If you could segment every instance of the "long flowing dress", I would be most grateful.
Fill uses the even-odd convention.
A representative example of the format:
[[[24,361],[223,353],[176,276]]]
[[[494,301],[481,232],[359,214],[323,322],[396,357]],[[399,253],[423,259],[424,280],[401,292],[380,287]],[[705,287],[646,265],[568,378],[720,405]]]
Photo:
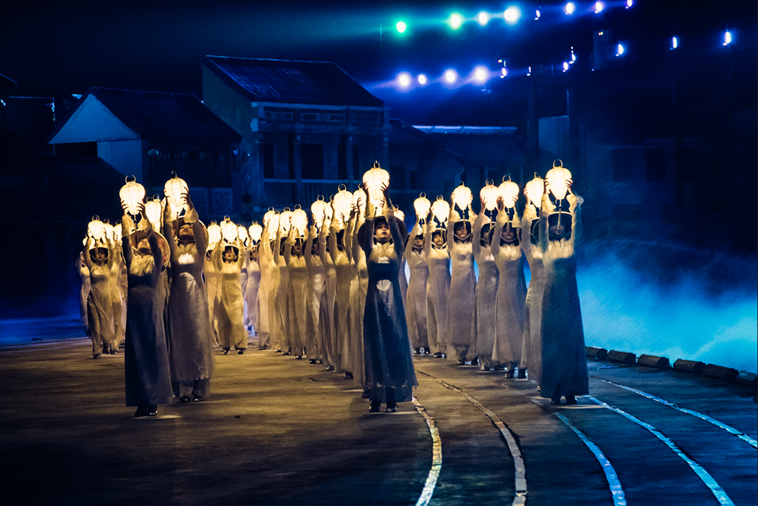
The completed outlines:
[[[285,241],[284,258],[287,265],[288,277],[288,291],[287,295],[288,307],[287,316],[288,346],[291,350],[292,354],[298,357],[302,357],[304,353],[307,328],[308,286],[308,273],[304,255],[293,255],[291,251],[295,243],[295,227],[291,227],[289,238]]]
[[[473,246],[470,237],[468,241],[460,242],[455,238],[454,225],[458,221],[456,212],[451,209],[448,228],[449,232],[447,245],[452,267],[450,289],[451,296],[448,301],[448,333],[451,353],[454,353],[458,362],[471,361],[477,357],[476,342],[475,310],[476,296],[476,280],[474,270]]]
[[[220,346],[220,341],[218,335],[218,323],[216,317],[218,313],[218,306],[220,303],[220,294],[219,289],[220,277],[212,258],[212,250],[208,249],[204,258],[204,273],[206,293],[209,310],[209,319],[214,342],[214,346]]]
[[[308,273],[308,286],[307,290],[308,298],[308,318],[306,324],[306,334],[305,345],[307,355],[312,364],[316,361],[324,362],[325,358],[324,340],[328,334],[329,321],[326,313],[327,309],[326,292],[326,270],[319,254],[313,254],[314,242],[319,249],[318,230],[313,226],[304,247],[304,256]]]
[[[541,251],[531,236],[533,227],[539,236],[539,227],[532,224],[538,225],[537,215],[532,205],[527,205],[522,219],[520,244],[528,262],[531,274],[530,281],[528,288],[524,312],[524,334],[522,352],[522,358],[519,369],[528,369],[529,379],[539,383],[542,371],[542,361],[541,348],[542,344],[541,323],[542,299],[544,295],[545,277]]]
[[[369,279],[364,316],[364,351],[366,384],[370,391],[370,401],[375,402],[387,402],[387,390],[391,389],[394,394],[394,402],[402,402],[411,400],[412,390],[417,383],[408,336],[398,275],[403,255],[403,240],[391,206],[387,206],[386,216],[393,241],[382,244],[374,244],[374,217],[368,213],[365,225],[366,231],[361,245],[367,257]]]
[[[477,325],[476,344],[480,364],[482,369],[491,369],[498,365],[497,361],[493,360],[493,354],[497,332],[497,300],[499,273],[488,239],[480,237],[485,221],[489,221],[484,212],[480,212],[474,224],[472,243],[473,252],[479,271],[479,276],[476,288],[476,316],[475,320]]]
[[[588,373],[585,355],[585,346],[580,303],[576,278],[577,261],[575,252],[581,236],[581,205],[583,201],[580,197],[569,194],[565,200],[569,201],[572,220],[572,229],[570,238],[559,241],[550,241],[548,234],[548,217],[552,207],[545,192],[540,213],[540,248],[542,252],[545,275],[545,289],[542,308],[542,359],[543,365],[540,383],[540,396],[550,398],[556,395],[588,395]]]
[[[348,348],[350,366],[346,368],[353,373],[353,384],[357,387],[362,389],[365,385],[364,362],[363,317],[365,310],[365,301],[368,277],[365,254],[360,246],[358,238],[358,232],[363,223],[363,216],[356,215],[351,218],[345,236],[347,240],[346,249],[348,250],[352,271],[349,302],[350,336],[350,344]],[[362,270],[365,274],[365,280],[361,278]]]
[[[213,257],[216,269],[220,274],[219,290],[220,294],[220,303],[217,307],[218,332],[222,348],[227,351],[233,348],[243,350],[247,348],[248,338],[243,322],[244,302],[239,277],[244,258],[243,251],[238,250],[237,260],[233,262],[222,261],[223,243],[219,242],[214,250]],[[237,244],[238,248],[242,245]]]
[[[158,243],[157,233],[153,232],[148,238],[152,252],[153,267],[150,272],[136,269],[135,261],[139,255],[133,252],[127,236],[123,241],[123,249],[129,270],[128,284],[125,362],[125,389],[127,406],[148,406],[168,403],[172,396],[167,347],[164,324],[164,315],[166,298],[163,274],[163,255]]]
[[[90,238],[83,253],[85,263],[90,273],[90,290],[87,300],[87,315],[89,327],[89,332],[93,345],[93,357],[101,354],[106,346],[110,347],[116,345],[117,338],[113,328],[113,302],[112,269],[114,262],[114,249],[110,243],[98,245]],[[106,262],[102,265],[97,265],[91,258],[90,251],[99,247],[109,250]]]
[[[243,241],[241,239],[240,244],[241,248],[239,254],[246,259],[242,262],[242,266],[240,270],[240,283],[241,289],[243,296],[243,324],[246,328],[248,325],[248,313],[249,311],[247,298],[245,297],[247,290],[247,282],[248,278],[247,267],[247,251]]]
[[[207,248],[207,241],[204,228],[193,208],[185,216],[185,223],[192,225],[195,242],[185,245],[178,244],[174,236],[173,226],[167,222],[164,226],[165,235],[171,250],[171,266],[172,278],[170,287],[168,336],[171,377],[175,391],[179,397],[188,397],[193,394],[198,397],[205,397],[209,392],[209,384],[214,371],[213,340],[209,316],[207,296],[203,280],[204,254]]]
[[[431,219],[427,223],[424,241],[424,257],[429,270],[426,301],[427,311],[428,338],[431,352],[435,354],[446,354],[449,346],[448,321],[448,304],[451,280],[450,269],[450,257],[447,247],[438,248],[432,244],[432,235],[433,231]]]
[[[285,239],[282,235],[282,228],[280,227],[276,237],[276,241],[273,247],[273,258],[279,270],[279,282],[277,289],[275,303],[275,315],[276,319],[274,323],[276,328],[275,337],[275,349],[288,354],[290,351],[288,329],[288,294],[289,274],[286,261],[282,253]]]
[[[253,252],[249,250],[245,252],[245,267],[247,274],[247,279],[244,292],[247,310],[247,319],[245,325],[247,328],[253,327],[253,335],[259,334],[259,310],[258,293],[260,288],[261,276],[261,269],[258,260],[253,260]],[[260,344],[260,335],[259,337],[259,346]]]
[[[87,314],[87,299],[89,295],[91,283],[90,278],[90,272],[84,260],[85,256],[85,253],[80,253],[79,257],[76,262],[77,272],[81,280],[80,295],[79,299],[80,305],[80,320],[87,333],[89,333],[89,328]]]
[[[498,215],[491,245],[491,249],[499,270],[499,276],[497,298],[497,332],[493,355],[493,359],[502,364],[509,364],[511,369],[520,363],[522,350],[526,293],[523,252],[518,244],[506,244],[501,241],[501,236],[503,229],[509,221],[509,216],[506,211],[500,211]],[[520,224],[518,216],[514,215],[511,225],[514,229],[518,229]]]
[[[113,327],[115,338],[113,343],[111,343],[112,348],[111,352],[115,353],[119,345],[123,340],[125,333],[125,315],[124,306],[119,285],[122,267],[122,253],[119,245],[114,244],[112,253],[114,258],[111,268],[111,275],[109,281],[110,293],[111,291]]]
[[[326,313],[326,329],[327,333],[324,337],[324,359],[328,368],[333,369],[337,368],[338,358],[337,333],[336,334],[335,312],[337,278],[336,271],[332,257],[328,250],[327,238],[331,227],[329,222],[325,220],[321,227],[319,234],[319,256],[325,269],[326,277],[325,285]]]
[[[332,220],[328,241],[329,252],[335,267],[336,279],[335,314],[334,318],[336,339],[336,348],[335,352],[336,368],[338,372],[353,372],[345,368],[350,365],[349,353],[350,339],[349,308],[350,286],[354,272],[344,247],[344,242],[338,246],[337,234],[340,225],[339,219]],[[343,232],[343,240],[346,232]]]
[[[407,291],[405,309],[410,343],[414,349],[429,348],[427,317],[427,284],[429,276],[429,271],[423,251],[417,251],[413,249],[413,243],[416,236],[421,234],[420,225],[417,221],[412,230],[405,249],[405,256],[410,272],[410,278]]]
[[[263,232],[259,248],[259,260],[261,268],[261,284],[259,290],[259,317],[261,325],[259,347],[278,349],[279,337],[277,322],[276,294],[278,290],[280,275],[279,269],[275,261],[269,238],[268,227]]]

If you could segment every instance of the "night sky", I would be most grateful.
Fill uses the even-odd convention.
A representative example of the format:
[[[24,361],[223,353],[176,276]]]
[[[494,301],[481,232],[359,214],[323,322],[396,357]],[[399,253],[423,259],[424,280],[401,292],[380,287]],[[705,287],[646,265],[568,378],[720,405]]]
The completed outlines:
[[[720,39],[727,28],[735,32],[735,44],[756,47],[756,1],[703,2],[636,1],[631,9],[624,9],[624,1],[608,1],[604,14],[589,13],[592,2],[577,2],[577,13],[569,18],[560,11],[565,2],[440,2],[431,7],[421,2],[268,1],[260,2],[187,0],[183,1],[23,1],[4,1],[0,24],[0,72],[19,83],[15,95],[61,97],[73,93],[81,94],[90,86],[193,93],[201,97],[200,58],[208,54],[245,57],[334,61],[370,91],[387,102],[393,116],[415,123],[503,125],[517,125],[524,120],[521,109],[512,104],[521,101],[519,75],[529,66],[560,66],[573,47],[581,67],[588,69],[594,29],[613,29],[615,38],[628,42],[630,62],[653,65],[667,54],[671,36],[676,35],[693,63],[714,56],[721,48]],[[401,94],[382,85],[404,70],[436,77],[451,66],[463,75],[479,64],[498,70],[497,59],[505,57],[513,78],[492,80],[485,87],[465,86],[452,91],[438,85]],[[501,13],[507,5],[520,5],[523,17],[515,26],[507,26],[501,17],[482,27],[472,20],[453,33],[442,21],[455,11],[472,18],[482,10]],[[408,23],[409,31],[400,37],[393,27],[400,18]],[[540,7],[542,17],[534,22],[534,9]],[[702,79],[709,80],[709,71],[704,69]]]

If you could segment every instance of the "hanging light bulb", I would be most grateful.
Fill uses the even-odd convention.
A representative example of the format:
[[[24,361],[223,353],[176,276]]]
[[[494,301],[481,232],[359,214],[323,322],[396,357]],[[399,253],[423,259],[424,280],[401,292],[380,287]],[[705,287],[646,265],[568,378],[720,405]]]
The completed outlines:
[[[358,211],[360,215],[364,215],[367,203],[367,196],[362,188],[358,188],[353,194],[353,201],[356,205],[360,205]]]
[[[432,204],[431,208],[431,212],[433,216],[442,227],[446,228],[449,217],[450,209],[450,205],[445,201],[444,196],[438,195],[436,201]]]
[[[292,227],[292,221],[291,223],[292,216],[292,212],[289,207],[285,207],[283,211],[279,216],[279,225],[282,230],[283,235],[287,235]]]
[[[102,239],[105,233],[105,228],[104,223],[100,220],[99,216],[93,216],[91,220],[88,225],[88,234],[97,240]]]
[[[419,219],[425,219],[428,215],[430,211],[431,207],[431,203],[426,197],[426,193],[421,193],[419,197],[415,199],[413,204],[416,214]]]
[[[344,184],[339,186],[339,192],[335,195],[333,203],[335,215],[340,216],[341,214],[345,224],[349,219],[350,211],[353,204],[353,194],[346,190],[346,186]]]
[[[238,236],[238,229],[236,225],[232,222],[228,216],[223,219],[225,220],[221,225],[221,231],[222,237],[225,241],[229,243],[233,243],[237,240]]]
[[[380,167],[378,161],[375,161],[371,169],[364,173],[363,177],[363,181],[366,185],[368,189],[371,202],[376,208],[381,208],[383,204],[384,198],[382,186],[389,186],[390,177],[388,172]]]
[[[253,242],[253,244],[257,244],[260,240],[262,235],[263,229],[261,225],[256,222],[253,222],[248,230],[250,238]]]
[[[516,183],[511,181],[510,176],[503,176],[503,181],[500,185],[498,189],[500,194],[503,198],[506,207],[510,209],[514,207],[519,194],[520,189]],[[504,179],[507,177],[508,180]]]
[[[172,178],[167,181],[164,186],[164,194],[168,199],[172,210],[176,215],[177,217],[180,216],[182,210],[187,208],[186,200],[183,196],[184,193],[188,193],[189,189],[185,181],[177,176],[175,172],[172,171]]]
[[[161,220],[162,208],[160,200],[154,199],[146,202],[144,206],[145,208],[145,213],[152,226],[154,230],[161,230]]]
[[[126,205],[126,210],[130,215],[135,216],[139,213],[137,205],[143,201],[145,194],[145,188],[140,184],[136,182],[136,178],[132,174],[125,177],[126,184],[119,190],[119,196]]]
[[[472,195],[470,190],[462,181],[461,184],[454,190],[451,198],[453,204],[463,211],[468,207],[471,202]]]
[[[300,205],[296,205],[291,218],[292,224],[295,228],[300,237],[304,237],[307,232],[308,223],[308,219],[307,215],[305,211],[301,209]]]
[[[208,238],[209,246],[214,245],[222,239],[221,228],[214,219],[207,228],[208,234],[209,240]]]
[[[315,226],[320,229],[323,223],[325,216],[325,210],[328,206],[324,200],[323,195],[319,195],[316,200],[311,206],[311,210]]]
[[[544,181],[536,172],[534,177],[531,181],[526,184],[525,190],[525,194],[528,193],[527,199],[537,208],[539,209],[541,204],[541,200],[544,192]]]
[[[567,181],[571,179],[572,175],[569,170],[564,168],[561,160],[558,159],[553,162],[553,168],[545,175],[549,185],[550,192],[559,201],[564,199],[568,191]]]
[[[485,185],[480,192],[480,196],[484,203],[486,211],[493,211],[497,206],[497,197],[500,195],[499,188],[494,185],[494,181],[490,179],[486,179]]]

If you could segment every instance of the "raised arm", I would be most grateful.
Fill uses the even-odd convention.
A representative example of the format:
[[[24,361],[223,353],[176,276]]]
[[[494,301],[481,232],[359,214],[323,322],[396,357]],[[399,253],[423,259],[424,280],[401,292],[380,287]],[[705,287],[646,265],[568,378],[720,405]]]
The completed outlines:
[[[285,262],[288,266],[292,258],[292,254],[291,252],[292,248],[295,244],[295,228],[293,225],[290,229],[289,233],[285,242],[284,253]]]
[[[551,204],[549,198],[547,189],[543,194],[539,220],[539,229],[540,233],[539,238],[539,247],[543,254],[543,255],[547,252],[549,243],[548,230],[548,216],[550,212],[550,208]]]
[[[420,229],[420,225],[418,217],[414,225],[408,238],[408,241],[405,247],[404,255],[408,259],[412,253],[414,240],[417,235],[419,235]],[[426,243],[426,238],[424,240]]]
[[[188,206],[188,210],[184,218],[185,223],[192,224],[193,232],[195,242],[198,252],[203,252],[207,249],[208,243],[206,237],[204,228],[200,222],[198,214],[191,199],[189,192],[185,192],[184,196]]]
[[[125,211],[122,220],[122,249],[127,267],[130,266],[133,255],[133,253],[130,241],[130,237],[131,231],[134,226],[131,218]]]
[[[520,242],[522,249],[525,253],[530,254],[532,244],[531,230],[532,222],[537,218],[536,211],[533,206],[528,203],[527,202],[521,222],[521,233]]]
[[[425,258],[428,261],[431,254],[431,238],[433,230],[432,220],[427,220],[425,227],[423,250]]]
[[[310,229],[310,231],[304,244],[304,248],[303,252],[307,267],[310,267],[312,260],[312,250],[313,242],[317,237],[317,230],[315,224],[313,224]]]
[[[171,211],[171,206],[167,198],[164,197],[163,201],[162,228],[163,234],[167,241],[172,255],[173,255],[177,245],[173,230],[173,215]]]
[[[243,241],[238,238],[234,241],[238,249],[238,254],[236,263],[238,272],[241,272],[245,265],[245,259],[246,255],[244,246]]]
[[[498,197],[498,213],[492,239],[490,248],[493,256],[497,257],[499,254],[502,230],[509,221],[509,216],[503,205],[501,206],[502,197]]]
[[[581,208],[583,202],[583,198],[570,192],[569,195],[566,197],[570,205],[570,211],[572,215],[572,232],[570,242],[572,243],[572,247],[575,248],[579,243],[581,239],[582,231]]]
[[[221,257],[222,253],[222,247],[223,239],[218,241],[215,246],[211,255],[212,262],[217,272],[220,273],[222,269],[222,261]]]
[[[485,212],[480,212],[477,216],[473,226],[472,233],[472,251],[475,259],[479,262],[479,258],[481,257],[482,251],[480,236],[484,224]]]

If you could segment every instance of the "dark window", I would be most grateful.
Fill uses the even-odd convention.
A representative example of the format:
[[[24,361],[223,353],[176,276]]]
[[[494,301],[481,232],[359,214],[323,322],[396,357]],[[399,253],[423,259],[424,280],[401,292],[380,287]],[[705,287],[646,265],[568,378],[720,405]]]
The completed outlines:
[[[262,143],[260,146],[260,153],[261,163],[263,170],[264,178],[272,179],[276,177],[275,172],[274,149],[273,143]]]
[[[337,178],[343,180],[348,178],[347,171],[346,149],[346,145],[340,144],[338,147],[338,169]]]
[[[390,166],[390,179],[393,189],[397,189],[402,190],[407,189],[406,167],[396,166]]]
[[[417,189],[419,188],[418,171],[409,171],[408,174],[409,189]]]
[[[648,149],[646,152],[646,178],[647,182],[666,182],[666,174],[665,151],[664,149]]]
[[[87,142],[83,143],[77,143],[55,144],[55,152],[57,155],[91,157],[97,157],[97,142]]]
[[[696,149],[688,148],[684,148],[677,150],[676,169],[676,175],[677,181],[688,182],[694,182],[696,179],[699,172],[698,153]]]
[[[634,177],[634,168],[633,157],[634,151],[630,149],[613,149],[613,180],[616,182],[622,182],[633,181]]]
[[[302,179],[324,179],[324,154],[323,145],[319,144],[302,144],[301,149]]]

